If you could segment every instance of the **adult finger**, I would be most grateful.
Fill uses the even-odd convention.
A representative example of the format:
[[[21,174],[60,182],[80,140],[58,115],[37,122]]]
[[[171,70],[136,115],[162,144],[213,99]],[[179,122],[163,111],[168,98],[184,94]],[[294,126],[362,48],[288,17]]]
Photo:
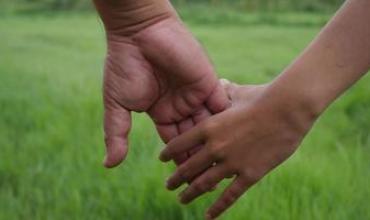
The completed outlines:
[[[193,127],[194,127],[194,124],[192,118],[188,118],[178,123],[178,130],[180,134],[184,133],[188,131]]]
[[[193,122],[195,125],[208,118],[212,116],[212,114],[204,105],[203,107],[196,111],[192,114],[192,118]]]
[[[246,181],[242,178],[239,176],[234,179],[234,180],[225,190],[221,196],[219,198],[208,210],[206,214],[206,219],[215,219],[225,211],[239,199],[248,188],[254,184],[254,182],[252,181]]]
[[[204,149],[203,149],[191,157],[184,163],[178,167],[178,168],[175,172],[167,181],[167,188],[171,190],[173,190],[177,188],[183,184],[184,183],[189,182],[204,171],[205,169],[210,167],[214,162],[210,157],[208,152]]]
[[[200,176],[195,179],[180,195],[180,201],[185,204],[189,203],[198,197],[207,192],[212,191],[217,184],[225,178],[228,174],[226,168],[221,164],[216,164],[218,165],[212,167],[207,170]]]
[[[209,97],[206,103],[206,105],[209,110],[212,114],[216,114],[221,112],[225,110],[230,106],[231,106],[231,103],[223,87],[219,81],[217,85],[215,88],[212,93]]]
[[[155,124],[157,131],[160,137],[164,143],[168,143],[170,140],[179,135],[179,133],[178,128],[176,123],[172,123],[170,124]]]
[[[121,163],[125,158],[127,154],[128,148],[128,134],[130,130],[131,126],[131,115],[130,111],[126,109],[115,102],[105,103],[104,120],[105,143],[106,147],[106,154],[104,162],[104,166],[108,168],[114,167]]]

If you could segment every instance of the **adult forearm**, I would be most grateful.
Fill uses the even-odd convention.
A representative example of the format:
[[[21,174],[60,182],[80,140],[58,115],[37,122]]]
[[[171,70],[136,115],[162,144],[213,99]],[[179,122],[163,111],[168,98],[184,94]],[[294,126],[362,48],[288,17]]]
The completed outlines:
[[[313,42],[308,47],[272,84],[272,92],[278,92],[280,97],[297,100],[301,108],[310,111],[314,114],[319,114],[326,109],[326,107],[349,87],[368,71],[370,67],[370,1],[366,0],[349,0],[344,5]]]
[[[175,11],[168,0],[93,0],[94,4],[102,19],[104,24],[107,31],[118,34],[129,34],[138,30],[140,30],[160,20],[170,16],[177,16]]]

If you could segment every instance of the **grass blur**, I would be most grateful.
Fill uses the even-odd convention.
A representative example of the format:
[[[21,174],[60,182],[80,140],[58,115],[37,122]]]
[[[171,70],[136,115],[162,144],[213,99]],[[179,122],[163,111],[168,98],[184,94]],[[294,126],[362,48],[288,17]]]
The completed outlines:
[[[200,5],[209,7],[230,8],[245,11],[278,11],[323,12],[331,11],[336,8],[346,0],[302,0],[298,1],[294,0],[171,0],[171,3],[180,7],[190,7],[194,5]],[[14,0],[10,1],[6,0],[0,0],[0,11],[35,11],[44,10],[59,11],[82,10],[87,10],[92,9],[91,0]]]
[[[187,207],[179,205],[175,194],[165,190],[164,183],[173,168],[160,163],[157,158],[162,145],[147,117],[136,114],[132,131],[129,156],[123,165],[113,170],[106,170],[100,165],[104,154],[102,131],[101,76],[102,62],[105,50],[103,29],[96,15],[88,13],[76,14],[15,15],[3,16],[0,21],[0,220],[25,219],[78,219],[185,220],[202,219],[204,209],[221,193],[220,189],[210,194]],[[288,161],[247,193],[222,219],[229,220],[257,219],[262,220],[285,220],[370,219],[370,134],[370,76],[367,76],[341,99],[331,106],[307,137],[299,151]],[[264,83],[272,79],[283,70],[313,38],[328,17],[324,15],[287,14],[279,15],[247,15],[219,12],[207,17],[184,10],[182,13],[191,29],[208,50],[220,76],[244,84]]]

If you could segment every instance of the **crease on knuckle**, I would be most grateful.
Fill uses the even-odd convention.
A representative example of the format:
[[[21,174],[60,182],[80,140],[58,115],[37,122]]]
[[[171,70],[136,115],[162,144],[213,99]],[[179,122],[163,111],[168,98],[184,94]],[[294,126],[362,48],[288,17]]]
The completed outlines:
[[[256,169],[248,168],[250,169],[246,169],[241,175],[244,181],[248,183],[248,185],[252,185],[258,182],[263,176],[263,174],[259,171]]]
[[[201,192],[205,192],[210,190],[214,185],[210,179],[205,179],[203,180],[201,181],[203,182],[198,181],[200,182],[195,182],[200,186],[198,186]]]
[[[209,156],[213,159],[217,161],[218,161],[222,160],[225,156],[225,149],[224,144],[215,143],[213,144],[209,144],[207,148]]]
[[[213,187],[214,187],[215,184],[209,179],[207,179],[203,181],[204,190],[207,191],[211,189]]]
[[[212,120],[210,120],[202,124],[201,129],[202,132],[206,138],[212,138],[214,135],[214,131],[218,129],[219,125],[220,124]]]
[[[178,171],[178,175],[181,179],[182,180],[186,181],[190,179],[189,169],[185,166],[180,166],[182,167],[179,167]]]
[[[201,192],[207,191],[206,190],[207,186],[203,183],[201,182],[195,182],[194,181],[193,186],[194,191],[202,193]]]

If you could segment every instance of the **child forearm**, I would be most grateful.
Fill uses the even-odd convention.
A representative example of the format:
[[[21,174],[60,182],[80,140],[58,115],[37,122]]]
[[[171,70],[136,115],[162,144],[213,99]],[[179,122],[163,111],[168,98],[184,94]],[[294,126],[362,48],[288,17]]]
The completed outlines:
[[[317,37],[299,57],[272,83],[271,91],[279,91],[282,97],[287,96],[296,100],[299,105],[306,107],[316,115],[320,114],[329,104],[368,71],[370,67],[370,1],[366,0],[349,0],[344,5]]]

